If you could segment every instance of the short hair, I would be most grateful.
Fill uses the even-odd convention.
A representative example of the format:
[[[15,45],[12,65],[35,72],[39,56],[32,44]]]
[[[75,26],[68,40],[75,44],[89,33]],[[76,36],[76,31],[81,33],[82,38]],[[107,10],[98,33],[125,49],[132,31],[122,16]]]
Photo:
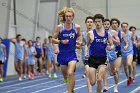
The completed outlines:
[[[21,36],[21,34],[17,34],[16,37],[16,39]]]
[[[37,38],[36,36],[36,40],[41,38],[39,37],[39,35]]]
[[[116,18],[112,18],[110,22],[111,26],[113,22],[113,21],[117,21],[119,27],[120,25],[120,21]]]
[[[104,22],[108,21],[109,22],[111,21],[108,19],[104,19]]]
[[[130,26],[129,29],[130,32],[133,27],[136,31],[136,27],[134,26]]]
[[[129,25],[128,24],[127,22],[122,22],[121,24],[121,28],[123,24]]]
[[[48,36],[48,38],[52,38],[52,36]]]
[[[0,36],[0,40],[2,41],[3,40]]]
[[[94,23],[94,17],[90,16],[88,16],[87,18],[86,16],[85,23],[86,23],[88,19],[92,19]]]
[[[31,40],[28,40],[28,45],[30,41],[33,43],[33,41]]]
[[[26,42],[26,39],[24,38],[22,38],[22,41]]]
[[[102,14],[96,14],[96,16],[95,14],[93,18],[94,18],[93,22],[94,21],[96,20],[94,19],[101,19],[103,23],[104,19],[104,18]]]

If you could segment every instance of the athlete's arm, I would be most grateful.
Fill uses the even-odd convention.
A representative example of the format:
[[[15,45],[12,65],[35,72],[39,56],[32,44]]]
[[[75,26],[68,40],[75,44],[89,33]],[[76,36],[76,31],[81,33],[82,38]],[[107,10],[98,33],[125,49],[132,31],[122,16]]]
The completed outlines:
[[[14,38],[8,38],[11,42],[15,44],[16,43],[16,39]]]
[[[131,39],[134,45],[137,46],[137,42],[135,34],[132,32],[130,32],[131,36]]]
[[[38,54],[37,53],[35,48],[34,46],[34,50],[33,54],[34,56]]]
[[[28,53],[27,48],[25,44],[25,42],[23,46],[24,48],[24,53],[25,55],[24,56],[26,60],[28,57]]]
[[[58,48],[56,44],[51,44],[53,45],[54,53],[57,54],[58,54],[59,50],[58,52]]]
[[[126,38],[126,36],[124,32],[120,32],[122,33],[122,39],[124,40],[125,44],[124,49],[126,50],[128,47],[128,42]]]
[[[112,39],[112,41],[116,43],[118,45],[120,45],[120,41],[118,36],[118,32],[117,32],[113,30],[114,35]]]
[[[112,41],[112,37],[109,33],[108,36],[108,40],[110,47],[109,45],[108,50],[112,50],[114,48],[113,39]]]
[[[43,48],[41,43],[41,48],[42,58],[44,58],[44,53]]]
[[[58,25],[56,28],[56,29],[53,35],[52,42],[55,44],[59,44],[60,42],[61,41],[57,39],[60,32],[61,26],[62,25]]]
[[[92,31],[90,31],[87,33],[86,40],[85,44],[86,42],[85,47],[85,57],[88,57],[89,55],[89,51],[88,53],[89,49],[88,50],[89,46],[89,45],[91,41],[90,42],[91,38],[91,35]],[[94,34],[93,37],[94,39]]]
[[[79,49],[81,48],[81,34],[80,29],[80,25],[76,25],[76,29],[77,33],[78,36],[76,41],[77,43],[76,44],[76,48]]]
[[[135,42],[133,42],[136,47],[138,47],[138,40],[135,39]]]

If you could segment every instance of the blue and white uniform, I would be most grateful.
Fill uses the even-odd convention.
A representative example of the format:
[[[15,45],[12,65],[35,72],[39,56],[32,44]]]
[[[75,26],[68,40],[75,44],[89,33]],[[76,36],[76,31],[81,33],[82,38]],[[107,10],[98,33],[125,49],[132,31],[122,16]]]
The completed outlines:
[[[121,47],[122,57],[125,58],[129,55],[131,55],[129,54],[133,55],[133,46],[131,38],[131,33],[128,31],[127,35],[126,33],[126,38],[128,42],[128,46],[127,50],[124,49],[125,43],[123,39],[122,38]]]
[[[55,59],[55,55],[53,47],[51,43],[48,44],[48,48],[47,57],[48,61],[54,61]]]
[[[73,61],[77,61],[76,48],[76,40],[78,36],[75,30],[75,24],[72,23],[72,29],[68,30],[67,31],[65,27],[63,23],[62,25],[62,30],[59,34],[58,39],[61,40],[69,40],[68,44],[64,44],[60,43],[58,47],[59,47],[59,52],[57,58],[58,63],[62,65],[68,65],[68,62]]]
[[[21,41],[20,42],[16,42],[15,45],[15,61],[17,62],[25,60],[24,59],[24,53],[25,49],[24,46],[25,42]]]
[[[34,65],[35,63],[35,57],[33,53],[35,52],[35,47],[31,46],[33,47],[29,47],[27,48],[28,52],[28,62],[27,60],[28,65]]]
[[[114,49],[110,50],[106,50],[107,54],[107,58],[108,62],[114,62],[116,60],[117,56],[116,51],[115,52],[116,48],[114,47]],[[114,35],[112,30],[109,30],[108,32],[113,38]],[[114,44],[114,46],[117,46],[115,44]]]

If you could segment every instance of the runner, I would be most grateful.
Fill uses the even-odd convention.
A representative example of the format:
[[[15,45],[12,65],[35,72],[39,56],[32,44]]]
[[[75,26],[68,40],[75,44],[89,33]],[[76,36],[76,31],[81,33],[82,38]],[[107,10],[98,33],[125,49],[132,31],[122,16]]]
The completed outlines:
[[[59,18],[61,22],[62,23],[58,25],[55,32],[54,31],[53,39],[53,43],[58,44],[59,44],[59,52],[57,58],[58,63],[61,65],[61,70],[65,81],[69,80],[68,81],[68,85],[67,87],[68,89],[68,93],[73,93],[73,92],[75,85],[74,71],[75,71],[77,61],[76,50],[76,41],[79,42],[80,38],[79,39],[80,35],[80,27],[79,25],[72,22],[74,18],[75,14],[73,9],[71,8],[64,7],[59,13]],[[80,46],[79,44],[78,46]]]
[[[23,70],[22,67],[24,58],[27,57],[27,53],[26,49],[25,42],[24,42],[20,39],[22,38],[20,34],[19,33],[16,37],[16,39],[14,38],[12,38],[9,40],[15,44],[15,69],[19,76],[19,81],[23,80],[22,79],[22,74]],[[26,55],[25,56],[25,54],[26,54]]]
[[[106,54],[106,47],[109,50],[113,49],[114,47],[112,40],[112,38],[110,34],[103,29],[103,23],[104,19],[103,15],[99,14],[96,14],[94,17],[94,21],[96,28],[93,30],[88,32],[87,37],[86,51],[85,55],[87,58],[89,54],[88,64],[89,66],[89,74],[87,78],[89,78],[90,82],[92,86],[95,85],[96,81],[97,81],[97,89],[97,93],[101,93],[102,89],[102,82],[101,82],[103,78],[103,75],[106,70],[105,70]],[[96,71],[98,70],[97,80],[96,79]],[[109,46],[107,46],[107,41],[109,41]],[[90,44],[90,48],[88,50],[88,48]]]
[[[86,39],[88,31],[94,30],[93,29],[93,26],[94,22],[93,21],[93,17],[92,16],[88,16],[87,18],[86,16],[85,22],[87,30],[87,31],[83,32],[82,35],[82,59],[84,66],[85,71],[83,76],[84,78],[86,74],[88,77],[88,72],[89,68],[88,63],[88,58],[85,58],[85,49]],[[85,78],[87,79],[87,84],[89,93],[92,93],[92,89],[91,85],[89,81],[89,78]]]
[[[134,35],[135,43],[133,43],[133,63],[132,61],[133,67],[133,82],[135,82],[136,70],[136,66],[138,59],[138,41],[139,39],[137,34],[136,36],[136,27],[134,26],[130,26],[129,31],[131,31]]]
[[[28,58],[27,62],[28,66],[28,76],[30,80],[34,80],[34,73],[35,59],[36,52],[35,48],[32,43],[32,40],[29,40],[28,43],[28,49],[27,47],[28,53]]]
[[[134,33],[130,32],[128,29],[128,23],[124,22],[121,24],[122,31],[125,33],[127,41],[130,41],[128,43],[128,47],[126,47],[124,46],[124,42],[122,39],[121,46],[122,58],[123,66],[124,64],[124,69],[126,76],[128,80],[127,81],[127,86],[130,86],[133,82],[132,76],[133,68],[132,69],[133,65],[132,67],[133,55],[133,42],[135,42],[134,37]]]

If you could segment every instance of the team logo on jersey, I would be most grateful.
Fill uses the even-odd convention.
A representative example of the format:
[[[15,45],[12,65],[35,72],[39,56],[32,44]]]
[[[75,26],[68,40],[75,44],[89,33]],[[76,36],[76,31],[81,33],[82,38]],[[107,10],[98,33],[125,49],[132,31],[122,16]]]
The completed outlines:
[[[96,42],[101,42],[105,44],[107,43],[107,38],[103,38],[105,39],[96,39]]]
[[[105,45],[107,42],[107,38],[104,38],[103,41]]]
[[[67,37],[74,38],[75,37],[75,33],[71,33],[69,34],[63,34],[63,37]]]
[[[69,34],[70,38],[74,38],[75,37],[75,33],[71,33]]]

